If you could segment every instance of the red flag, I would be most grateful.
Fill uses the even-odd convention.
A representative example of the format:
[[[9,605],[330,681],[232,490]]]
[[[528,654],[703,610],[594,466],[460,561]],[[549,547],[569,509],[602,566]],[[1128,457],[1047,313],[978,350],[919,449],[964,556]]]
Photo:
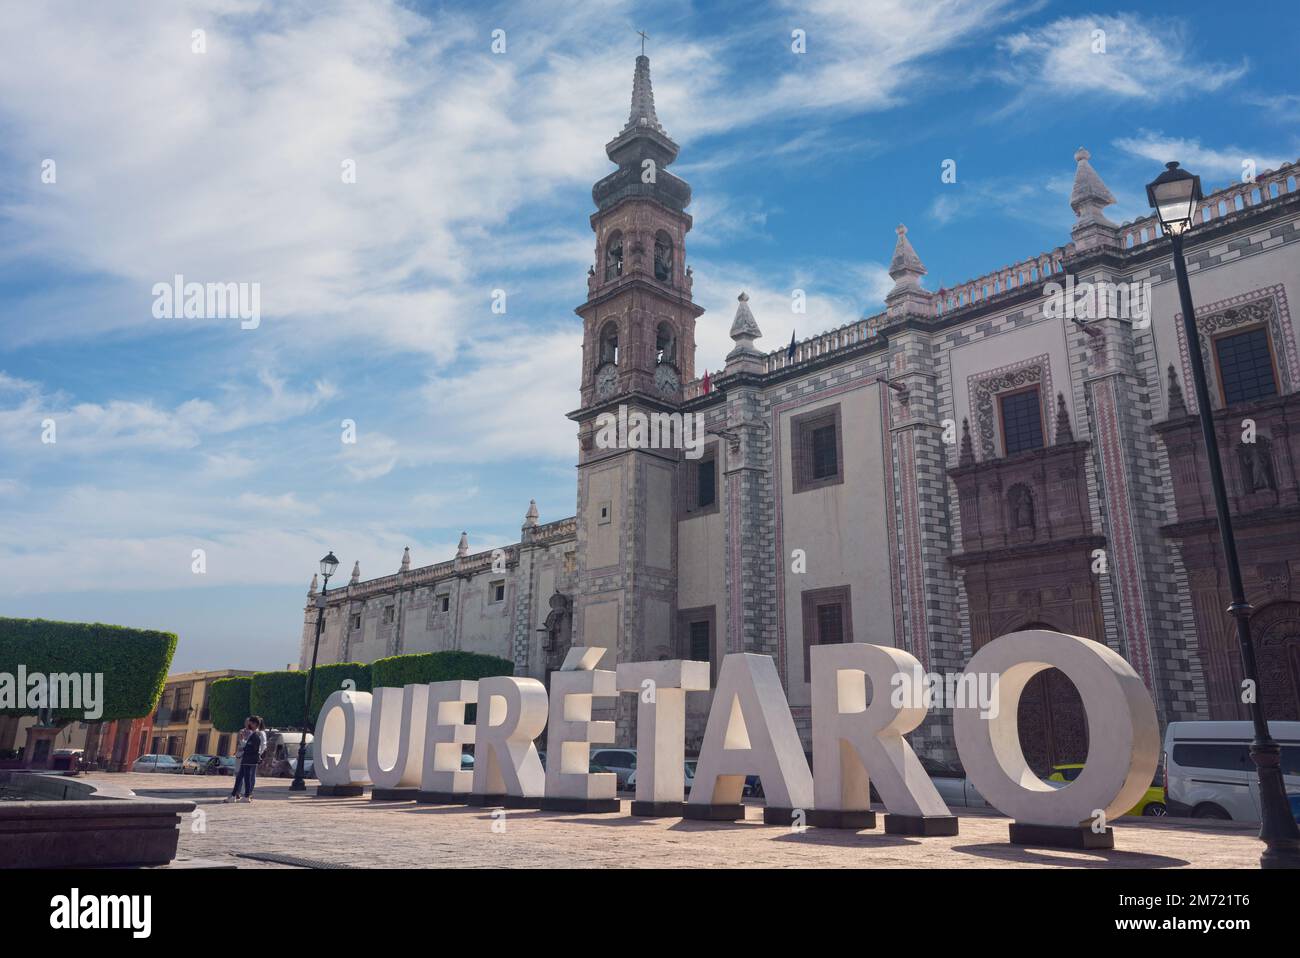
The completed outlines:
[[[701,386],[702,394],[708,394],[711,390],[712,387],[709,372],[706,370],[701,382]]]

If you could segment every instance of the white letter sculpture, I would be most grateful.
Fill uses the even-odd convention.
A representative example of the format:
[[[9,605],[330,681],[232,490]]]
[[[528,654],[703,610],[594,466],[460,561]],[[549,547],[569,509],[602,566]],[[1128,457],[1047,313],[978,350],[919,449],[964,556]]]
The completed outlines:
[[[368,749],[368,770],[373,786],[371,800],[385,801],[414,799],[421,781],[428,693],[428,684],[411,684],[402,688],[384,687],[373,690]]]
[[[884,827],[887,833],[917,835],[957,835],[957,820],[949,811],[904,735],[921,724],[927,711],[921,685],[922,670],[917,659],[902,649],[868,644],[815,645],[811,648],[814,798],[815,809],[807,812],[808,825],[853,829],[874,828],[874,813],[870,811],[870,785],[872,781],[888,811]],[[903,698],[906,708],[894,705],[893,688],[899,679],[914,685]]]
[[[320,783],[317,794],[324,796],[360,795],[369,782],[367,757],[372,694],[341,689],[331,694],[324,703],[318,717],[312,747],[314,769]]]
[[[463,746],[475,742],[475,726],[466,724],[466,707],[477,702],[478,682],[469,680],[452,680],[429,684],[428,688],[424,738],[424,757],[418,802],[434,804],[464,804],[468,801],[474,772],[463,767]]]
[[[743,820],[745,807],[740,804],[746,775],[757,774],[767,801],[763,820],[770,824],[791,824],[797,811],[812,807],[813,781],[772,657],[750,653],[732,653],[723,659],[690,795],[684,809],[686,818],[712,820]]]
[[[1161,745],[1153,702],[1143,682],[1126,660],[1103,644],[1080,637],[1044,630],[1028,630],[1001,636],[980,649],[968,664],[965,675],[994,674],[1000,699],[993,718],[982,718],[978,704],[954,709],[954,737],[969,779],[992,806],[1013,819],[1010,831],[1011,843],[1086,848],[1113,848],[1113,832],[1105,823],[1133,807],[1149,786],[1158,762]],[[1057,790],[1042,780],[1028,767],[1019,740],[1017,721],[1020,698],[1030,679],[1052,666],[1062,671],[1078,689],[1087,717],[1089,750],[1084,768],[1073,782]],[[1102,827],[1096,831],[1091,827],[1098,818]]]
[[[616,666],[618,691],[638,693],[637,720],[637,760],[635,798],[631,804],[631,815],[645,817],[681,817],[683,813],[685,758],[685,692],[690,691],[707,691],[710,687],[710,665],[706,661],[666,660],[643,663],[621,663]]]
[[[544,793],[545,775],[534,741],[545,727],[547,719],[547,693],[541,682],[531,678],[499,676],[479,680],[473,783],[469,805],[503,805],[508,808],[539,808]]]
[[[622,809],[617,794],[617,776],[611,772],[591,773],[591,743],[607,744],[615,741],[615,730],[613,721],[591,721],[593,696],[611,697],[616,695],[615,671],[595,669],[608,649],[601,647],[575,647],[570,648],[560,669],[551,675],[549,724],[547,728],[548,762],[545,772],[545,795],[540,806],[545,810],[579,812],[617,812]]]

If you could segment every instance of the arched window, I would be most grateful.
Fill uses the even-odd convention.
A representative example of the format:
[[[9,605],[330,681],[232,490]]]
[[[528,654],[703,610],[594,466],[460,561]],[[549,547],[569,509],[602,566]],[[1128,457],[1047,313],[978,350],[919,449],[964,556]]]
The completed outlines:
[[[660,231],[655,235],[654,248],[654,268],[656,281],[671,283],[673,274],[673,247],[672,240],[666,232]]]
[[[600,339],[600,364],[611,363],[618,364],[618,328],[615,322],[611,321],[606,323],[602,329]]]
[[[675,339],[671,325],[665,322],[658,323],[656,334],[656,364],[676,364],[675,347]]]
[[[606,245],[604,276],[605,281],[613,280],[623,274],[623,238],[621,232],[616,230],[610,236]]]

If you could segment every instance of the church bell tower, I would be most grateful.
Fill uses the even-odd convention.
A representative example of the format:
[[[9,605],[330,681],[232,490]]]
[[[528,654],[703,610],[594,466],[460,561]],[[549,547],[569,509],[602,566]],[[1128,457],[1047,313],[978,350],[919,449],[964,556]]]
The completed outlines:
[[[592,193],[596,208],[589,221],[595,235],[595,262],[589,272],[587,299],[576,309],[584,327],[580,409],[569,415],[579,424],[578,544],[580,567],[574,643],[609,647],[600,667],[611,669],[616,662],[675,657],[673,627],[676,611],[676,477],[680,448],[608,448],[596,438],[600,415],[680,413],[683,385],[694,380],[695,321],[704,311],[692,302],[691,275],[685,261],[685,237],[691,226],[689,184],[667,170],[679,151],[656,117],[648,56],[636,58],[630,116],[622,130],[605,146],[608,157],[618,168],[595,184]],[[620,703],[618,718],[620,742],[629,733],[631,706]]]

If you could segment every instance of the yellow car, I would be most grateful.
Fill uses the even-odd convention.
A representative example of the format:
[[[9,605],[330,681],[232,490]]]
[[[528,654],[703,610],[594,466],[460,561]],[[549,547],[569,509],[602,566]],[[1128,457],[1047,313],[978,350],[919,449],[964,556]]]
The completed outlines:
[[[1127,815],[1163,816],[1167,814],[1162,773],[1158,770],[1151,786],[1136,806],[1126,813]],[[1052,774],[1048,776],[1048,781],[1067,782],[1074,781],[1084,766],[1080,764],[1064,764],[1054,766]]]

